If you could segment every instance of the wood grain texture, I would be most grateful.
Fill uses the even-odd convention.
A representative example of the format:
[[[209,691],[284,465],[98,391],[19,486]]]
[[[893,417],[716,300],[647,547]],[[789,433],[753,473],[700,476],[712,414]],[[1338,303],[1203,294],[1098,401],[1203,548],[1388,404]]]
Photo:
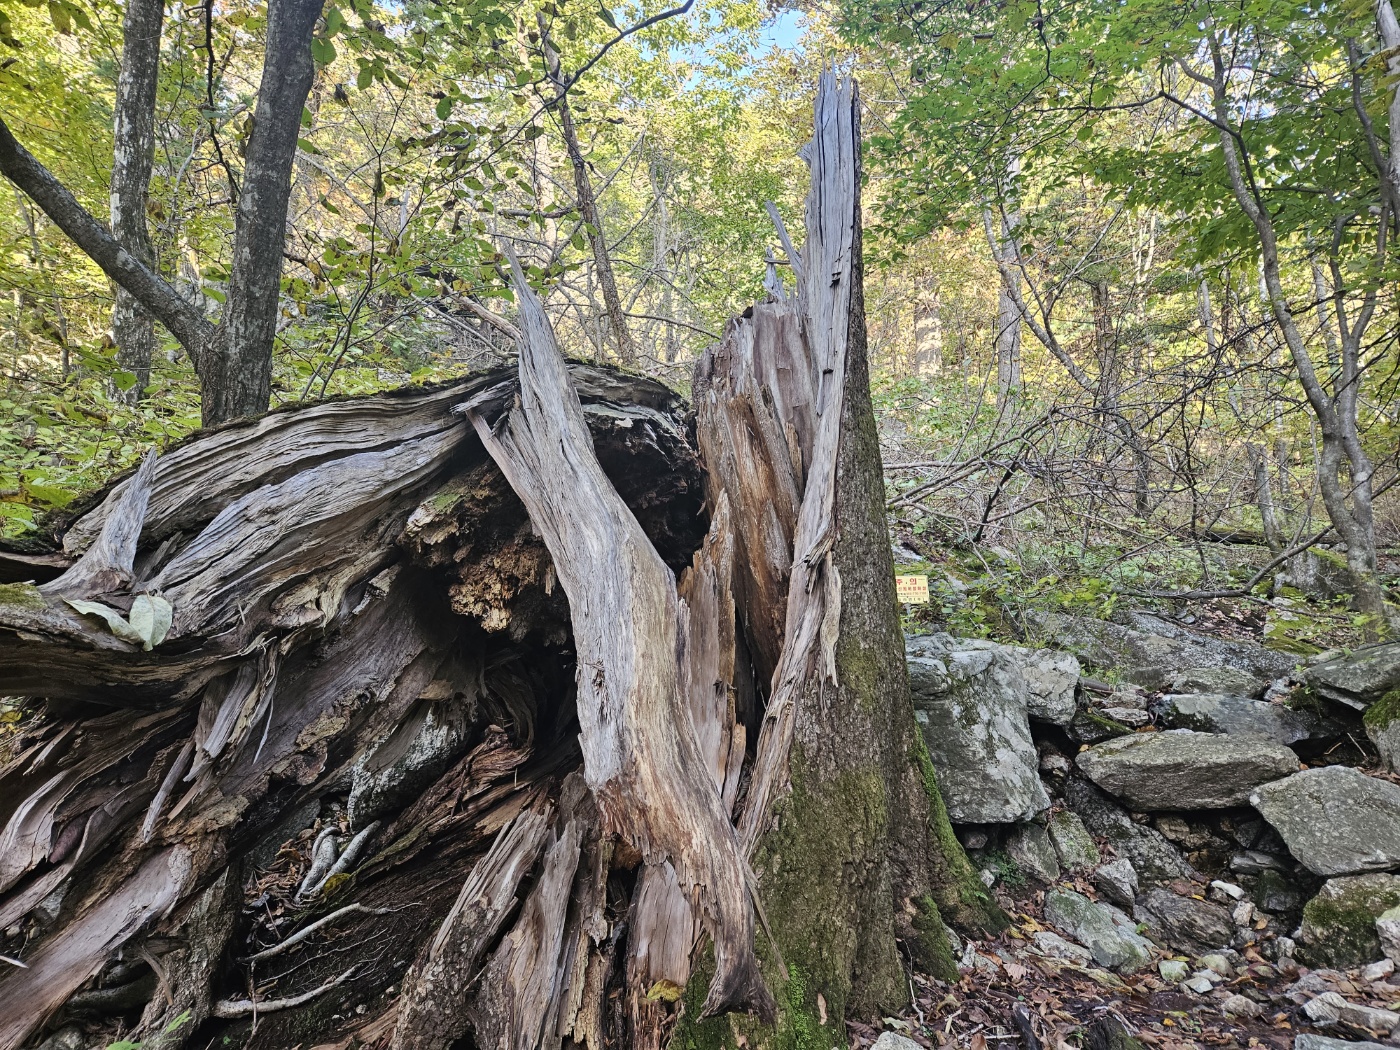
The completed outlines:
[[[637,848],[650,863],[671,862],[682,890],[691,895],[715,947],[716,971],[703,1007],[706,1015],[742,1008],[770,1015],[774,1007],[753,954],[754,920],[747,867],[719,793],[708,774],[680,692],[678,653],[678,601],[674,579],[601,469],[584,423],[583,413],[540,302],[515,267],[515,290],[521,313],[520,400],[507,414],[491,419],[473,401],[464,406],[480,438],[524,504],[549,549],[570,606],[578,664],[577,705],[585,772],[607,829]]]

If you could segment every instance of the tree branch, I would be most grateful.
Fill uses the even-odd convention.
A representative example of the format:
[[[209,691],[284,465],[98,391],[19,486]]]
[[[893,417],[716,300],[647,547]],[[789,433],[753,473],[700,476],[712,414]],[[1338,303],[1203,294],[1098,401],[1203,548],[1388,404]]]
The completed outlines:
[[[169,330],[185,349],[198,371],[203,373],[208,344],[214,333],[214,327],[197,308],[179,295],[175,288],[121,246],[108,230],[85,209],[52,173],[17,141],[4,121],[0,118],[0,171],[30,197],[60,229],[114,281],[136,299]]]

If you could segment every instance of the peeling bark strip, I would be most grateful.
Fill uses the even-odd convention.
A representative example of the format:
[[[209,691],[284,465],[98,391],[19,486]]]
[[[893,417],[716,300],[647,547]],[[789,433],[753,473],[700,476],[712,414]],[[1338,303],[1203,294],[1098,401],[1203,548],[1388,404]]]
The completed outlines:
[[[481,440],[524,503],[551,554],[562,587],[569,598],[578,663],[577,704],[585,772],[607,829],[640,851],[649,863],[671,862],[682,890],[690,894],[715,945],[716,969],[703,1007],[706,1015],[746,1008],[770,1017],[774,1008],[753,953],[754,918],[750,898],[750,876],[718,789],[708,773],[680,693],[678,666],[679,611],[675,580],[600,467],[583,418],[582,410],[540,301],[513,264],[514,287],[521,312],[520,400],[505,414],[489,422],[474,401],[463,406]]]

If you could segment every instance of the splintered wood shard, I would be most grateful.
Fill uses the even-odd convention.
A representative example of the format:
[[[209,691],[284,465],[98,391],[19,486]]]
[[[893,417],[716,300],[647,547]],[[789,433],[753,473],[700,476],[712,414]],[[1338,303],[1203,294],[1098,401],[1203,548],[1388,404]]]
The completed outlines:
[[[830,555],[834,543],[836,487],[853,279],[853,245],[859,217],[859,109],[854,80],[839,82],[830,68],[822,74],[815,106],[815,134],[808,151],[812,180],[806,204],[806,243],[801,252],[804,268],[795,304],[806,352],[807,376],[815,390],[810,416],[790,408],[790,418],[779,417],[800,436],[799,421],[812,427],[805,482],[796,519],[782,646],[760,732],[753,775],[740,825],[742,842],[751,850],[771,819],[773,805],[785,789],[798,693],[816,682],[837,680],[834,653],[841,602],[841,580]]]
[[[123,491],[104,520],[96,540],[70,568],[56,579],[40,588],[41,592],[71,598],[84,598],[125,588],[131,584],[138,541],[144,524],[159,456],[153,451],[147,454],[140,467],[124,487]]]
[[[671,862],[681,888],[690,895],[715,946],[716,969],[704,1006],[705,1015],[747,1009],[771,1017],[775,1005],[762,979],[753,950],[754,921],[746,863],[722,799],[699,748],[682,695],[677,657],[678,601],[674,578],[601,468],[577,396],[541,304],[515,266],[515,290],[521,313],[520,401],[501,417],[490,421],[475,407],[467,412],[481,440],[525,506],[548,548],[569,604],[577,659],[577,706],[586,779],[597,800],[604,827],[637,848],[649,863]]]

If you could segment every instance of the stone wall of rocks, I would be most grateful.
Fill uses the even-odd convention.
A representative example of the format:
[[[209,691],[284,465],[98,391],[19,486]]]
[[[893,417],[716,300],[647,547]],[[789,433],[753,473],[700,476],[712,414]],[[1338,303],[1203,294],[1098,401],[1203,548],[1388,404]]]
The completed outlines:
[[[1287,971],[1298,964],[1342,969],[1400,964],[1400,777],[1400,642],[1326,655],[1297,667],[1293,658],[1250,643],[1211,638],[1150,614],[1132,613],[1123,624],[1054,614],[1036,624],[1054,648],[1036,649],[935,634],[907,638],[908,662],[918,718],[956,829],[989,887],[999,880],[1032,880],[1045,886],[1045,919],[1057,931],[1036,935],[1037,951],[1127,973],[1156,965],[1162,976],[1192,995],[1209,995],[1249,953]],[[1339,993],[1315,991],[1320,1013],[1351,1009]]]

